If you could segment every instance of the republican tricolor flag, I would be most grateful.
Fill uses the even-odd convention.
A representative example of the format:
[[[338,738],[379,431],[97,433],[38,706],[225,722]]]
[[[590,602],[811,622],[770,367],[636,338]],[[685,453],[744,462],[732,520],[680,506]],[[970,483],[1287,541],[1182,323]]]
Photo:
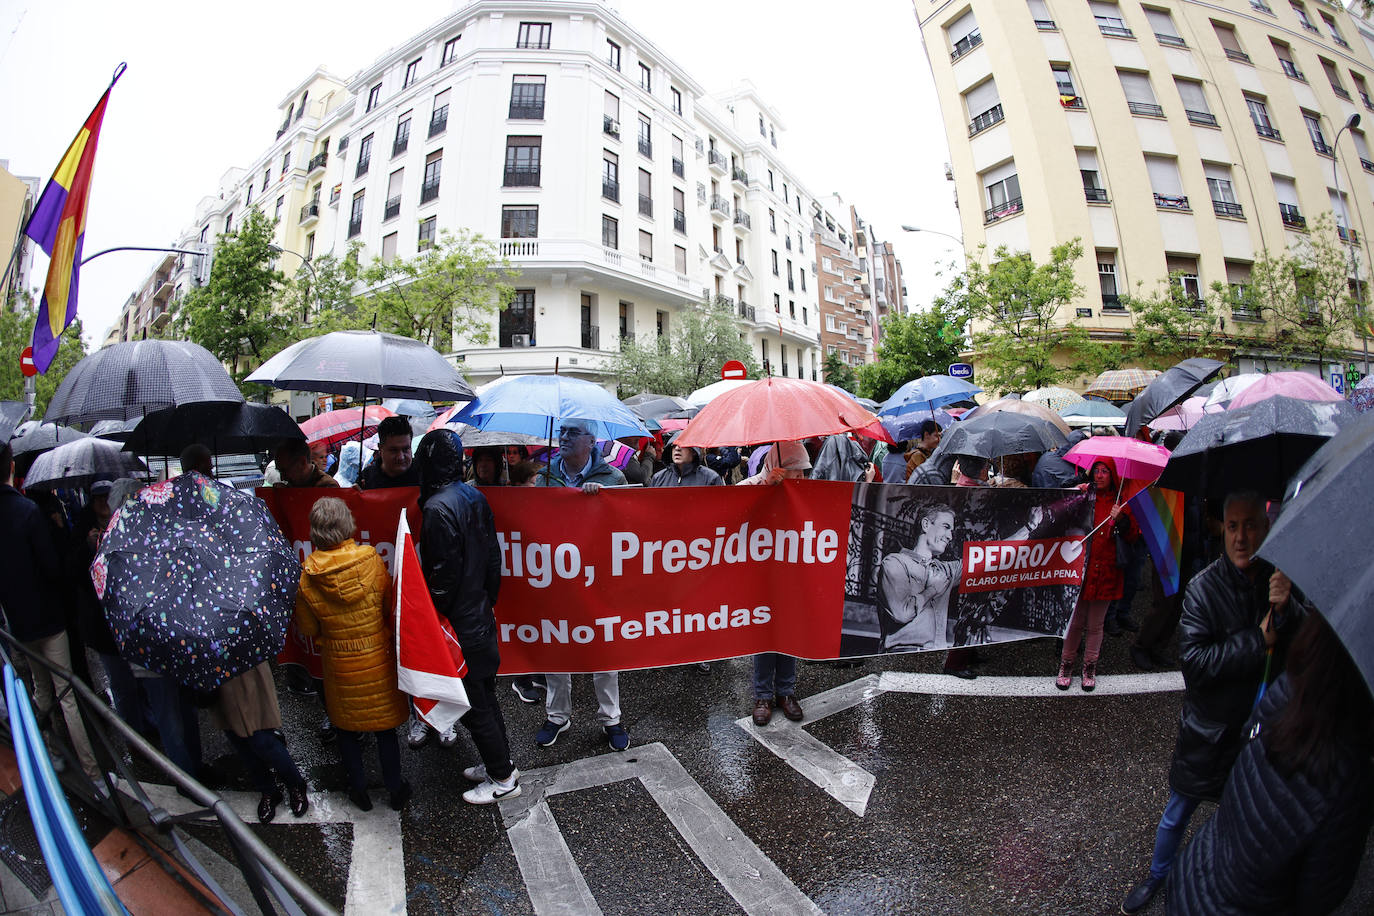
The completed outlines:
[[[113,80],[70,145],[39,198],[24,233],[42,248],[51,260],[32,337],[33,360],[38,372],[45,373],[56,355],[61,335],[77,316],[79,270],[82,258],[86,215],[98,138],[110,92],[125,68],[121,63]]]
[[[408,525],[406,512],[402,510],[395,543],[397,552],[394,586],[396,596],[395,627],[399,688],[410,695],[421,718],[441,733],[450,728],[471,707],[461,679],[468,673],[460,646],[449,621],[438,615],[424,579],[414,541]]]

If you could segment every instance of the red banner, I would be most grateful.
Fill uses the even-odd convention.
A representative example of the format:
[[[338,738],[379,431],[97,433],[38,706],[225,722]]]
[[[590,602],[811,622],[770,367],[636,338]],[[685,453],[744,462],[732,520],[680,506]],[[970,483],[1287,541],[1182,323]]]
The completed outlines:
[[[1077,537],[1039,540],[965,542],[963,546],[963,575],[959,590],[963,593],[1052,584],[1081,584],[1083,544]]]

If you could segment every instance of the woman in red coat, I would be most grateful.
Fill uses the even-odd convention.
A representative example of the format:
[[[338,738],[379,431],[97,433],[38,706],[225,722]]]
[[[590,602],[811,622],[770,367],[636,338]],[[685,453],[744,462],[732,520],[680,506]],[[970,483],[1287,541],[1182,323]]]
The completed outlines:
[[[1095,669],[1102,641],[1106,611],[1111,602],[1123,596],[1124,572],[1118,565],[1115,538],[1118,534],[1130,542],[1138,540],[1140,533],[1128,510],[1116,501],[1120,493],[1119,482],[1112,466],[1107,461],[1096,461],[1091,468],[1089,486],[1094,494],[1093,529],[1085,560],[1083,585],[1066,633],[1056,685],[1061,690],[1070,689],[1072,678],[1072,667],[1085,627],[1086,637],[1081,685],[1083,691],[1092,691],[1096,685]]]

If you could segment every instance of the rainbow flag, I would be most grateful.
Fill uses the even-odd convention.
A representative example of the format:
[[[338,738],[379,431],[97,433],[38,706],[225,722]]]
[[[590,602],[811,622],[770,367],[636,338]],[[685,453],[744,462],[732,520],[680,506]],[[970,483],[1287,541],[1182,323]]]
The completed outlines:
[[[1171,596],[1179,591],[1183,526],[1183,493],[1174,490],[1150,487],[1140,491],[1128,501],[1128,506],[1143,535],[1167,596]]]
[[[46,372],[57,353],[61,335],[77,316],[79,273],[82,256],[86,215],[99,133],[110,92],[125,67],[121,65],[110,85],[88,117],[67,150],[40,196],[24,232],[51,258],[32,338],[34,364],[40,373]]]

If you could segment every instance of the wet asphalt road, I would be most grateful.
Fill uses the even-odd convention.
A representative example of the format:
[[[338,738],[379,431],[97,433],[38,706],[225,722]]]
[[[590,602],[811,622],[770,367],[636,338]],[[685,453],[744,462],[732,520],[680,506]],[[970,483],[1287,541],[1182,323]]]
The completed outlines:
[[[502,700],[515,759],[522,773],[605,756],[636,767],[658,741],[723,813],[799,892],[826,913],[1110,913],[1146,867],[1157,821],[1167,796],[1166,777],[1181,693],[1082,696],[1075,680],[1072,697],[956,696],[887,692],[805,726],[807,733],[875,776],[863,817],[833,799],[735,723],[749,712],[750,660],[716,662],[708,675],[690,667],[623,673],[622,706],[633,744],[623,756],[608,749],[597,724],[589,677],[574,678],[574,723],[553,748],[537,748],[531,739],[543,720],[542,705],[522,705],[503,680]],[[592,899],[603,913],[743,913],[640,779],[624,779],[547,797],[545,803]],[[473,808],[457,797],[468,786],[460,770],[478,759],[465,735],[457,746],[401,752],[416,798],[400,820],[408,913],[533,914],[532,898],[504,819],[497,807]],[[351,824],[292,825],[286,812],[276,825],[257,828],[284,860],[343,910],[352,852]],[[312,789],[342,790],[343,768],[316,737],[317,701],[282,693],[285,732]],[[936,673],[943,654],[875,658],[854,669],[802,662],[798,687],[800,699],[884,671]],[[1054,640],[1038,640],[983,649],[982,677],[1023,675],[1052,678],[1057,660]],[[1374,912],[1374,857],[1367,853],[1361,878],[1342,912]],[[1128,637],[1106,638],[1100,676],[1135,672],[1126,655]],[[249,788],[220,736],[206,733],[207,755],[230,774],[230,788]],[[386,796],[369,746],[374,802],[384,808]],[[551,897],[570,905],[578,899],[571,891]],[[1194,824],[1212,809],[1204,804]]]

